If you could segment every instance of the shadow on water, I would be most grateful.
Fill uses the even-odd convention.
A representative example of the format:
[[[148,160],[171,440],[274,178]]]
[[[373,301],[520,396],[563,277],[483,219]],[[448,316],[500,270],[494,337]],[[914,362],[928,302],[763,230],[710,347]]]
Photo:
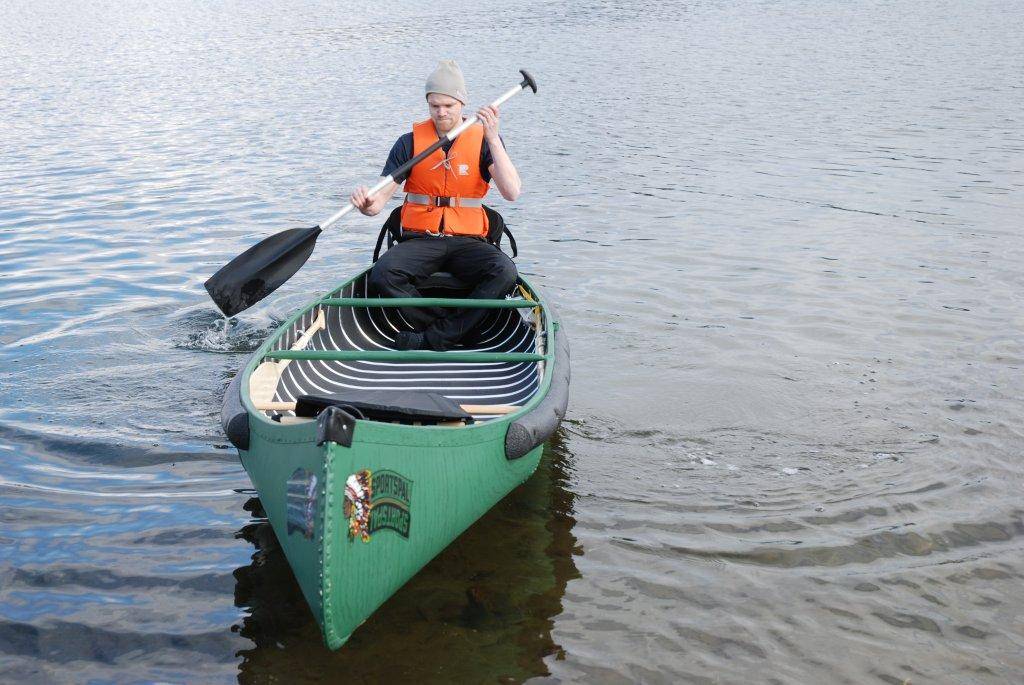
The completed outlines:
[[[319,681],[332,676],[355,682],[422,681],[515,682],[549,674],[545,659],[562,657],[561,647],[551,639],[552,619],[562,612],[562,601],[568,581],[579,576],[572,556],[581,553],[572,532],[575,495],[566,487],[575,461],[558,433],[547,446],[536,474],[512,492],[417,574],[358,629],[346,645],[336,652],[328,651],[298,585],[256,497],[245,504],[256,520],[237,533],[256,547],[251,564],[236,570],[235,604],[250,611],[233,630],[255,643],[253,648],[240,652],[239,683]]]

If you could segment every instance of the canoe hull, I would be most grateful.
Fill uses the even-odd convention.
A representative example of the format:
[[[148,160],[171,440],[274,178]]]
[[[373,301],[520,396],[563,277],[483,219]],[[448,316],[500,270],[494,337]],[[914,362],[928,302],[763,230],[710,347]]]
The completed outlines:
[[[353,631],[402,585],[496,503],[535,471],[544,447],[539,446],[517,460],[505,458],[505,425],[499,423],[490,431],[431,431],[430,439],[411,427],[404,437],[392,429],[375,437],[372,424],[360,425],[350,448],[331,442],[316,446],[316,432],[308,431],[308,442],[300,436],[260,435],[251,435],[251,448],[241,459],[259,493],[265,510],[307,600],[321,626],[328,646],[334,650],[344,644]],[[346,483],[352,475],[365,480],[367,472],[372,489],[369,521],[353,525],[354,503],[360,496],[346,498]]]

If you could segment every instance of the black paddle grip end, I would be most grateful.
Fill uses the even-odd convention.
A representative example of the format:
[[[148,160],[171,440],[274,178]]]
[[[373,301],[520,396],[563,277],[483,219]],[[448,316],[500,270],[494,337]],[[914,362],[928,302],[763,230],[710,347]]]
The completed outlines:
[[[523,75],[523,80],[520,85],[524,90],[527,86],[532,89],[533,93],[537,93],[537,85],[535,80],[526,70],[520,69],[520,73]]]

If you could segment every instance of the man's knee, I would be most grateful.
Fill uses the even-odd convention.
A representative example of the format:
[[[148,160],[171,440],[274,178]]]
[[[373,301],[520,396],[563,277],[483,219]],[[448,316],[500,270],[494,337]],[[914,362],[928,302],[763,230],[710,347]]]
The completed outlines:
[[[383,295],[387,295],[399,285],[402,280],[401,274],[393,268],[388,265],[387,261],[382,259],[375,263],[369,275],[368,282],[369,291]]]
[[[501,258],[496,263],[494,267],[493,280],[503,286],[507,291],[517,282],[518,274],[516,266],[512,259],[503,253],[501,253]]]

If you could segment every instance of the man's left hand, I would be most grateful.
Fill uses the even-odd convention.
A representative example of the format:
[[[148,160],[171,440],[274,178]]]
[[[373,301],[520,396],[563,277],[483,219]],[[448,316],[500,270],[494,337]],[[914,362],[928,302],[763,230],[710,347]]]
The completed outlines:
[[[489,140],[497,140],[499,137],[499,121],[500,117],[498,109],[492,106],[486,106],[478,109],[477,116],[484,128],[485,137]]]

